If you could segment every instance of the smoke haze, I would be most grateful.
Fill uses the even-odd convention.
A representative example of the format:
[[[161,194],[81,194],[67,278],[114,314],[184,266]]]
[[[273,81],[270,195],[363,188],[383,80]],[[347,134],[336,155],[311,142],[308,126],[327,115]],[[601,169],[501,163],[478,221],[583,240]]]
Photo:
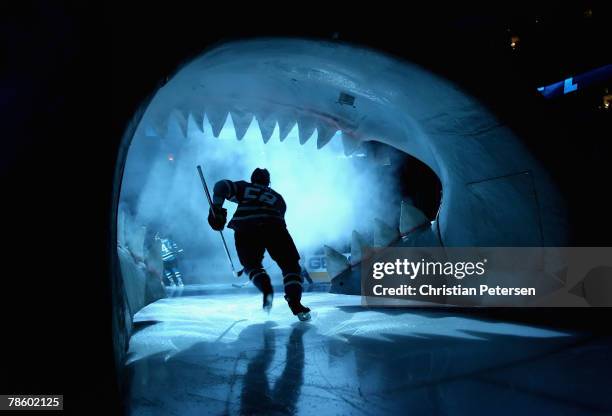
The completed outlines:
[[[182,138],[171,127],[167,138],[135,136],[129,151],[123,178],[121,200],[132,209],[134,221],[171,236],[185,251],[182,266],[187,283],[231,282],[232,278],[219,234],[210,229],[207,222],[208,204],[196,168],[197,164],[202,165],[210,191],[218,179],[248,180],[255,167],[267,168],[271,174],[271,187],[285,197],[287,205],[286,223],[302,255],[312,254],[325,244],[345,251],[353,229],[369,235],[375,216],[392,225],[397,223],[399,201],[391,167],[377,165],[358,150],[351,158],[344,155],[339,133],[322,149],[316,150],[316,131],[305,145],[299,145],[297,125],[289,134],[285,141],[279,142],[278,125],[269,142],[264,144],[255,121],[251,124],[242,141],[237,141],[230,116],[218,139],[212,136],[210,125],[205,120],[204,133],[189,130],[189,139]],[[234,247],[233,230],[227,228],[224,233],[236,267],[241,269]],[[267,255],[263,262],[273,276],[279,270]],[[236,204],[226,201],[224,205],[228,211],[228,222],[235,211]]]

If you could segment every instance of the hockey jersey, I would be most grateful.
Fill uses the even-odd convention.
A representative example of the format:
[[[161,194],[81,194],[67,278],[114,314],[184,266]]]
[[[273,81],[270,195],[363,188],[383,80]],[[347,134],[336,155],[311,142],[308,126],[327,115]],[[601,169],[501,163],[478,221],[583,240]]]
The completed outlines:
[[[221,180],[215,184],[214,191],[214,199],[215,205],[225,199],[238,204],[236,211],[227,227],[236,230],[243,225],[274,223],[278,223],[285,225],[284,217],[286,210],[286,204],[281,195],[269,187],[244,181],[239,181]]]
[[[161,238],[161,246],[162,260],[165,262],[176,260],[178,254],[183,252],[183,249],[179,248],[177,244],[173,241],[167,238]]]

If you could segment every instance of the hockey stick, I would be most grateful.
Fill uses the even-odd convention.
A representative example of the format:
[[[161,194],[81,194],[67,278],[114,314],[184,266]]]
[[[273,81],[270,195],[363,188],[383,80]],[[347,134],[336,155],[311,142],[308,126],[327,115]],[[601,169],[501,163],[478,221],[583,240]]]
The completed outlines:
[[[223,234],[222,230],[219,231],[223,244],[232,272],[235,277],[238,277],[242,274],[243,270],[236,272],[231,256],[228,249],[226,241]],[[204,177],[202,169],[200,165],[198,165],[197,168],[201,181],[205,191],[206,196],[214,218],[215,215],[213,207],[213,203]]]

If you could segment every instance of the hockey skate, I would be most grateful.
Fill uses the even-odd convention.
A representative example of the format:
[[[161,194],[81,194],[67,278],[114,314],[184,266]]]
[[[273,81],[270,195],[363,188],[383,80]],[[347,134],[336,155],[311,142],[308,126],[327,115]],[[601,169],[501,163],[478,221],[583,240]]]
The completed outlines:
[[[310,311],[307,307],[308,311],[302,312],[297,313],[296,315],[300,321],[305,322],[305,321],[309,321],[311,320],[311,316]]]
[[[263,308],[265,312],[269,313],[272,308],[274,294],[271,292],[263,295]]]
[[[288,304],[292,312],[295,316],[297,316],[300,321],[308,321],[311,319],[310,308],[303,306],[300,301],[294,302],[288,301]]]

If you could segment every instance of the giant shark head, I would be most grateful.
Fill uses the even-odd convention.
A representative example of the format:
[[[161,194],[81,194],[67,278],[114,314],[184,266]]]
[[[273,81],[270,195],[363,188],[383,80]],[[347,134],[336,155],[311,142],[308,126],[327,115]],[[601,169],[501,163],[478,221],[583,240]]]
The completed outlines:
[[[346,155],[350,155],[365,142],[383,143],[415,157],[430,167],[441,180],[443,194],[435,226],[426,230],[436,238],[396,240],[398,244],[438,244],[448,246],[520,246],[561,245],[567,242],[566,216],[563,201],[548,175],[509,127],[500,122],[485,106],[450,82],[414,64],[368,49],[347,44],[297,39],[258,39],[226,43],[209,50],[182,66],[153,96],[139,122],[134,135],[164,136],[172,125],[187,137],[191,131],[201,130],[206,117],[216,137],[231,114],[237,139],[241,140],[254,118],[266,143],[277,127],[282,141],[297,122],[300,143],[307,142],[316,129],[317,148],[322,148],[333,140],[341,140]]]

